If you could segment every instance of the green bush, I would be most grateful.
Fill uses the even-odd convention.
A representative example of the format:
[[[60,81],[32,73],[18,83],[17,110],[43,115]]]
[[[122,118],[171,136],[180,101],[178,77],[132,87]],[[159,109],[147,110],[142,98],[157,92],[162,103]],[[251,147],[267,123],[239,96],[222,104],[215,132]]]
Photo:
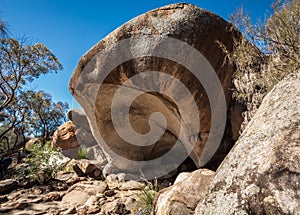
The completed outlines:
[[[143,215],[150,215],[154,214],[153,202],[155,195],[155,194],[158,190],[157,181],[155,181],[154,185],[148,181],[146,185],[137,196],[137,201],[139,202],[140,208],[138,214]]]
[[[84,147],[80,147],[80,148],[77,153],[77,159],[88,159],[88,153],[86,148]]]
[[[26,181],[30,180],[32,181],[36,181],[41,184],[43,184],[56,177],[57,172],[63,168],[54,161],[62,157],[61,149],[57,148],[52,150],[50,142],[47,142],[43,145],[41,141],[31,147],[29,157],[24,159],[25,164],[20,168],[19,167],[17,178],[22,181]]]

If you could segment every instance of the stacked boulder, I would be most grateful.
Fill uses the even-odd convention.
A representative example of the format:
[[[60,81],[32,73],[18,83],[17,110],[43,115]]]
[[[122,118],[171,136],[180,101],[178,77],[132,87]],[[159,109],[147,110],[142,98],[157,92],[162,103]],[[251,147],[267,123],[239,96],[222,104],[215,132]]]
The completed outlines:
[[[70,110],[67,114],[68,118],[72,121],[69,121],[60,126],[54,133],[51,144],[53,148],[57,148],[57,147],[61,148],[64,155],[71,158],[76,159],[78,154],[78,149],[84,149],[87,154],[87,158],[91,160],[97,160],[100,164],[106,161],[105,155],[103,153],[93,135],[90,129],[86,116],[82,110],[73,109],[75,110]]]

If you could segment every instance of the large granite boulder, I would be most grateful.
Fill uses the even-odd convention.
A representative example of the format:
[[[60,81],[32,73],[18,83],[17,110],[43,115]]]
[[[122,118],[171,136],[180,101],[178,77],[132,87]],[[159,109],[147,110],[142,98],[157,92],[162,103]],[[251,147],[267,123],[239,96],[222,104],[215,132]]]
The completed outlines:
[[[173,185],[160,191],[159,192],[154,205],[156,215],[180,215],[184,214],[186,215],[190,214],[194,214],[194,211],[199,201],[203,199],[212,179],[216,172],[210,170],[204,169],[200,169],[190,173],[184,172],[178,175]]]
[[[232,150],[227,156],[217,171],[208,193],[203,201],[198,204],[196,211],[196,215],[206,214],[300,214],[300,104],[300,70],[281,81],[264,99],[260,107],[248,125]]]
[[[125,171],[144,171],[156,165],[154,163],[144,169],[145,163],[138,161],[150,161],[160,157],[171,150],[175,144],[173,156],[159,162],[158,168],[171,167],[165,169],[166,173],[170,170],[174,169],[181,156],[185,159],[187,155],[191,157],[197,167],[206,165],[213,169],[217,167],[232,146],[239,134],[239,128],[242,121],[241,111],[233,105],[231,97],[233,66],[225,62],[225,54],[217,42],[222,42],[228,50],[232,50],[234,37],[240,36],[238,32],[227,30],[232,26],[220,17],[210,12],[189,4],[180,3],[166,6],[146,13],[131,20],[111,33],[97,44],[83,56],[73,74],[69,84],[70,91],[83,108],[87,116],[94,136],[102,148],[110,157],[114,166]],[[130,140],[137,140],[145,145],[134,145],[119,132],[130,127],[133,131],[127,133]],[[126,102],[132,99],[132,95],[138,95],[132,103],[128,109]],[[149,71],[159,71],[160,75],[149,77]],[[182,90],[178,86],[178,82],[184,85],[189,91]],[[121,91],[122,95],[116,103],[114,98]],[[155,134],[162,132],[161,137],[157,139]],[[129,112],[128,120],[125,120],[127,108]],[[166,81],[169,76],[173,77],[172,81]],[[111,113],[113,104],[116,112]],[[159,115],[152,114],[156,112],[162,113]],[[118,118],[115,124],[113,117]],[[152,171],[151,175],[155,177]]]

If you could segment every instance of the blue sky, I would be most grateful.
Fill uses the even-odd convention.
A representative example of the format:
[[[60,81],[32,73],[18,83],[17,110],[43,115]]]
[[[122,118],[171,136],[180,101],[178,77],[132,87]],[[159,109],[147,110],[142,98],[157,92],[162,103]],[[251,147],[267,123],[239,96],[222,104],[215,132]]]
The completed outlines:
[[[53,51],[63,65],[64,69],[57,74],[49,74],[42,77],[32,83],[29,87],[36,90],[43,90],[50,93],[55,101],[65,101],[69,103],[71,108],[74,102],[68,88],[69,79],[81,56],[95,44],[116,28],[136,16],[155,8],[169,4],[183,1],[167,0],[146,0],[142,1],[134,0],[112,0],[108,1],[92,0],[6,0],[0,0],[0,16],[8,23],[10,32],[17,37],[25,35],[30,38],[32,42],[38,42],[44,44]],[[195,4],[200,7],[211,11],[228,20],[230,14],[243,5],[254,20],[259,17],[263,19],[265,15],[270,13],[272,0],[201,0],[188,0],[184,2]]]

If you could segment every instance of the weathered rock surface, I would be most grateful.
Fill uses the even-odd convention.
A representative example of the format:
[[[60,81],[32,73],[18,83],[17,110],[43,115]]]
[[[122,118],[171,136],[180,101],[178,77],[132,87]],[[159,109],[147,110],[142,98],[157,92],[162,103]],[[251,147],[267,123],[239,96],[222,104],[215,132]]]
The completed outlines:
[[[67,204],[69,206],[81,206],[85,204],[85,203],[89,198],[89,194],[87,192],[79,190],[72,190],[72,191],[68,193],[62,198],[62,202],[63,204]]]
[[[172,215],[179,214],[177,215],[188,214],[194,214],[194,211],[199,201],[203,199],[206,192],[215,173],[213,171],[205,169],[200,169],[190,173],[180,173],[173,185],[158,192],[158,196],[155,202],[155,214],[160,215]]]
[[[73,167],[74,171],[80,176],[89,176],[96,179],[104,179],[102,173],[102,171],[98,168],[98,164],[95,161],[93,162],[89,160],[81,160],[77,162],[73,165]]]
[[[90,160],[96,160],[100,163],[106,162],[106,158],[103,152],[99,146],[92,133],[87,120],[86,116],[83,111],[75,109],[71,110],[67,113],[68,117],[71,121],[65,123],[58,128],[55,132],[51,143],[53,147],[58,147],[62,148],[63,154],[68,157],[76,159],[78,150],[82,148],[86,150],[87,156]]]
[[[73,122],[76,127],[76,136],[80,144],[86,147],[91,146],[97,145],[97,143],[91,132],[87,118],[85,114],[82,110],[76,109],[71,109],[73,110],[69,110],[67,114],[68,118]]]
[[[66,156],[73,158],[76,158],[79,147],[78,140],[77,142],[75,131],[76,131],[76,127],[73,122],[69,121],[60,126],[54,133],[51,143],[52,147],[55,148],[59,147],[63,150],[63,154]]]
[[[78,109],[73,109],[68,111],[67,115],[68,117],[73,123],[76,127],[75,133],[77,140],[77,141],[82,148],[86,149],[87,153],[87,157],[91,160],[96,160],[100,163],[106,162],[106,158],[104,153],[101,148],[100,148],[91,131],[87,117],[83,111]]]
[[[196,211],[196,215],[206,214],[300,214],[300,104],[300,70],[281,81],[264,99],[260,107],[255,115],[248,125],[232,150],[227,156],[217,171],[208,194],[203,201],[198,204]]]
[[[226,104],[224,109],[231,107],[234,117],[229,112],[226,134],[217,153],[209,164],[210,168],[216,168],[230,149],[238,135],[239,125],[242,121],[241,111],[234,111],[231,98],[232,78],[234,67],[224,63],[225,54],[216,42],[221,41],[228,50],[232,49],[234,35],[238,36],[239,32],[228,32],[230,24],[216,15],[189,4],[180,3],[170,5],[151,11],[131,20],[104,38],[82,57],[70,80],[69,87],[72,94],[84,109],[89,119],[94,136],[106,152],[112,149],[119,156],[113,156],[113,162],[119,169],[133,171],[142,167],[118,159],[120,155],[128,159],[137,161],[142,160],[149,160],[159,157],[172,148],[179,137],[180,125],[184,128],[184,138],[179,139],[185,146],[184,150],[191,146],[192,140],[197,140],[196,145],[190,156],[198,167],[203,165],[205,158],[200,159],[206,141],[210,131],[216,128],[211,128],[211,109],[216,106],[210,107],[208,97],[199,80],[185,67],[181,64],[165,58],[149,57],[162,47],[159,46],[167,37],[176,39],[185,42],[200,52],[208,61],[216,73],[224,91]],[[133,93],[138,91],[145,94],[137,98],[130,110],[130,122],[133,129],[140,134],[147,134],[150,128],[148,120],[153,111],[163,113],[167,122],[166,131],[159,141],[150,146],[141,147],[132,145],[118,135],[112,122],[111,113],[112,100],[117,88],[135,75],[148,71],[159,71],[164,74],[168,74],[174,77],[186,86],[192,94],[192,98],[187,98],[186,94],[176,91],[175,82],[167,83],[161,76],[142,86],[133,82],[129,85],[135,88],[125,88]],[[147,45],[147,39],[139,44],[132,44],[123,49],[119,49],[117,42],[136,36],[160,36],[161,40]],[[200,128],[194,129],[195,120],[189,114],[192,100],[195,101],[199,112]],[[184,114],[187,119],[182,126],[180,122],[183,117],[179,114],[177,105],[170,99],[173,95],[177,96],[181,102],[185,102]],[[197,61],[191,57],[193,53],[186,53],[175,50],[179,60],[190,65]],[[110,71],[106,71],[117,58],[116,53],[129,58],[126,62],[122,62]],[[223,93],[221,89],[213,94],[220,104],[222,103]],[[161,93],[143,93],[153,87],[168,94],[167,96]],[[159,118],[153,123],[159,131],[163,126]],[[204,157],[214,153],[217,147],[207,149]],[[216,91],[213,81],[206,81],[211,91]],[[148,57],[134,57],[141,53],[149,53]],[[117,109],[122,112],[123,107],[120,103]],[[220,115],[224,111],[226,116],[226,110],[218,110]],[[119,127],[126,128],[126,124],[120,124]],[[106,77],[105,72],[110,72]],[[164,165],[170,165],[171,162]]]
[[[29,150],[41,139],[39,138],[31,138],[31,139],[27,141],[25,145],[25,149]]]

